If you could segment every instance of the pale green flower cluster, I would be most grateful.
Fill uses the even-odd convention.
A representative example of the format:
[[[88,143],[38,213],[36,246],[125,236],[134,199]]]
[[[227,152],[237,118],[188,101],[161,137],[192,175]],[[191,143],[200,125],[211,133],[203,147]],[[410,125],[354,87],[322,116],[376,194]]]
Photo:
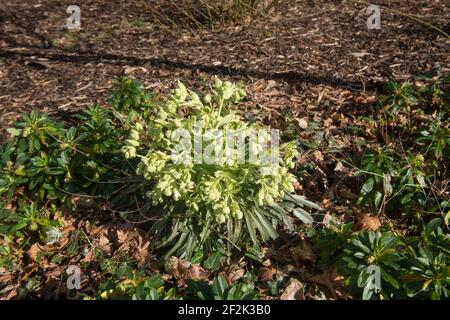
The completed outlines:
[[[122,151],[127,159],[132,158],[137,156],[136,149],[139,145],[140,136],[140,132],[143,130],[143,126],[139,123],[136,123],[135,128],[130,131],[130,138],[125,141],[125,145],[126,146],[122,147]]]
[[[272,148],[262,148],[257,144],[250,144],[247,138],[252,132],[260,132],[259,138],[269,142],[270,136],[268,129],[245,121],[235,112],[229,111],[229,107],[243,99],[246,95],[242,87],[227,81],[223,82],[216,79],[211,94],[201,97],[180,83],[163,105],[156,106],[153,115],[142,124],[136,124],[122,150],[127,158],[141,158],[136,173],[153,183],[147,195],[155,203],[173,203],[182,205],[173,208],[184,208],[183,212],[172,212],[177,214],[190,215],[213,215],[218,223],[222,224],[231,218],[242,219],[249,208],[267,206],[282,198],[286,192],[292,192],[295,179],[287,170],[293,167],[297,152],[295,143],[282,144],[279,148],[279,155],[275,162],[268,166],[264,159],[273,159],[274,154]],[[248,161],[250,154],[257,154],[256,161]],[[180,142],[184,137],[186,144],[185,148],[180,148]],[[239,144],[241,149],[235,147],[239,139],[244,139],[244,143]],[[233,132],[232,138],[223,132]],[[208,153],[214,161],[208,161]],[[221,157],[216,156],[221,152]]]

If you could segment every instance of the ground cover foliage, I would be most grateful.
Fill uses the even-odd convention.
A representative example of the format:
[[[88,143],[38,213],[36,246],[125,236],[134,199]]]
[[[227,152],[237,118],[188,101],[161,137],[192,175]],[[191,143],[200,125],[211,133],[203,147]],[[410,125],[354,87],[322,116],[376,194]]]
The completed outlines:
[[[2,282],[0,293],[7,298],[166,299],[449,299],[450,274],[449,264],[450,242],[449,230],[450,206],[448,160],[450,153],[450,140],[448,94],[449,76],[438,71],[434,77],[419,77],[417,84],[388,82],[383,93],[348,130],[352,140],[350,146],[343,146],[319,127],[309,123],[286,124],[282,133],[281,156],[277,172],[267,177],[260,174],[261,163],[241,165],[231,157],[227,163],[214,164],[174,163],[168,160],[174,145],[171,136],[178,127],[193,132],[196,120],[203,120],[202,131],[213,128],[246,130],[268,128],[267,122],[249,118],[238,106],[249,101],[242,85],[213,78],[208,92],[196,92],[176,82],[168,97],[144,90],[140,83],[125,77],[116,79],[107,107],[92,105],[69,121],[62,121],[38,111],[28,114],[7,130],[8,137],[0,149],[0,228],[1,240],[0,263]],[[78,265],[83,271],[81,290],[69,290],[65,284],[69,265]],[[374,266],[380,273],[380,289],[374,290]],[[339,183],[326,174],[330,167],[338,173]],[[320,196],[328,193],[328,200]]]

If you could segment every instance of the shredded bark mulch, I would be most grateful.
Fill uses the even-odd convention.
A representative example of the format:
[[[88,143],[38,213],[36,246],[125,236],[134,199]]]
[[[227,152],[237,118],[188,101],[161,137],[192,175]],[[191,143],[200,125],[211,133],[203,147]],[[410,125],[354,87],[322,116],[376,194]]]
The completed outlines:
[[[367,30],[367,6],[356,1],[287,1],[266,16],[225,26],[182,31],[162,26],[152,15],[158,8],[158,0],[150,11],[148,1],[91,0],[81,3],[81,31],[65,30],[66,9],[73,1],[41,0],[43,1],[4,0],[0,10],[0,120],[2,127],[6,127],[22,113],[36,108],[65,118],[95,102],[105,103],[112,80],[117,76],[126,74],[144,82],[146,86],[157,92],[167,92],[177,78],[192,86],[200,88],[208,83],[210,76],[217,75],[223,78],[244,81],[248,88],[253,109],[274,111],[289,110],[297,116],[308,117],[318,114],[340,111],[356,114],[387,79],[404,81],[419,73],[431,73],[438,66],[449,69],[449,39],[439,32],[405,17],[382,10],[382,30]],[[445,30],[450,16],[450,7],[447,2],[438,0],[416,1],[379,1],[379,3],[412,15]]]

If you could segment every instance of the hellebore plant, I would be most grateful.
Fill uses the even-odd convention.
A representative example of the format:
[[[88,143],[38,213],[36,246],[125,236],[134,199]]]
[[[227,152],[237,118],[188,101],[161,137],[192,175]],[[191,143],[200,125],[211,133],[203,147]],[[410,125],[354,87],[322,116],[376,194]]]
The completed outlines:
[[[159,246],[172,246],[167,255],[175,253],[189,257],[197,250],[201,248],[210,252],[217,250],[239,248],[249,240],[256,244],[278,236],[276,230],[280,221],[292,228],[287,212],[296,208],[295,215],[307,222],[312,222],[312,216],[297,206],[305,206],[320,210],[318,206],[297,195],[292,195],[295,178],[288,170],[294,167],[297,153],[295,141],[279,145],[277,133],[255,123],[244,122],[237,112],[229,110],[231,106],[242,100],[246,94],[241,86],[215,79],[211,94],[201,97],[180,83],[164,103],[154,106],[149,115],[137,122],[122,150],[126,158],[139,158],[137,174],[144,177],[152,186],[146,193],[154,205],[162,207],[163,217],[153,226],[153,230],[163,238]]]

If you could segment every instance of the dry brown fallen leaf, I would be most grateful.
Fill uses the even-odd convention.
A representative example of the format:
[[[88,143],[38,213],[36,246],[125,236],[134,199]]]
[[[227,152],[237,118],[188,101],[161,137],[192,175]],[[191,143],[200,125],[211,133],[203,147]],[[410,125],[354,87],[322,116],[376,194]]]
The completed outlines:
[[[20,283],[16,283],[16,284],[9,285],[2,289],[2,295],[0,298],[0,300],[10,300],[14,298],[18,295],[18,290],[20,286]]]
[[[308,281],[314,282],[314,283],[322,285],[326,287],[330,294],[333,299],[337,299],[337,295],[335,291],[335,288],[329,274],[326,272],[323,273],[314,275],[308,278]]]
[[[376,100],[376,96],[371,96],[363,94],[360,95],[355,97],[354,99],[357,104],[370,104],[375,102]]]
[[[110,242],[109,238],[107,236],[106,232],[101,234],[99,239],[98,244],[100,247],[105,246],[107,246]]]
[[[150,250],[149,251],[150,246],[150,242],[146,240],[140,235],[138,235],[137,240],[133,240],[132,253],[132,257],[137,261],[138,261],[139,266],[143,266],[149,256]]]
[[[319,150],[317,150],[313,152],[313,156],[315,161],[319,162],[323,162],[324,160],[324,158],[322,152]]]
[[[338,195],[342,198],[349,200],[354,200],[358,199],[358,195],[354,194],[351,190],[345,187],[341,187],[337,190]]]
[[[27,280],[39,270],[39,267],[36,265],[32,265],[30,269],[27,270],[25,274],[20,275],[20,281],[23,282]]]
[[[8,282],[16,277],[16,275],[12,273],[8,273],[10,274],[2,275],[0,277],[0,283],[4,283]]]
[[[270,267],[264,267],[259,269],[259,280],[263,282],[272,280],[277,271],[276,268]]]
[[[284,275],[290,275],[295,273],[299,273],[299,268],[293,264],[289,263],[285,264],[284,263],[281,267],[277,267],[277,274]]]
[[[293,185],[295,191],[296,190],[297,192],[301,192],[303,191],[303,187],[299,182],[295,182]]]
[[[36,261],[37,255],[41,252],[45,250],[42,246],[37,243],[36,243],[32,245],[31,245],[29,249],[24,253],[24,256],[27,261],[31,263]]]
[[[280,298],[282,300],[305,300],[304,290],[304,286],[303,285],[299,280],[292,278],[291,278],[289,284],[284,291]]]
[[[326,287],[330,294],[332,299],[338,299],[338,293],[342,294],[345,290],[345,287],[343,283],[344,279],[341,275],[338,274],[336,266],[322,273],[313,275],[309,273],[304,270],[302,273],[302,278],[307,282],[312,282]]]
[[[170,75],[171,73],[171,71],[163,69],[159,69],[158,71],[158,75],[162,77],[166,77]]]
[[[292,258],[293,258],[296,265],[300,265],[300,261],[307,262],[314,262],[315,260],[315,256],[313,251],[310,245],[304,239],[300,239],[300,243],[298,245],[289,248],[291,255],[292,253]]]
[[[108,236],[108,230],[104,229],[102,233],[99,236],[97,248],[101,250],[102,252],[106,253],[110,253],[112,248],[112,244]]]
[[[333,119],[329,118],[328,118],[324,120],[324,128],[326,128],[330,127],[333,122]]]
[[[130,75],[134,73],[139,72],[139,71],[144,73],[148,73],[148,70],[146,68],[142,67],[135,67],[125,66],[123,70],[126,75]]]
[[[170,271],[175,278],[178,279],[206,280],[209,276],[209,273],[204,270],[199,264],[193,264],[185,260],[180,259],[176,257],[171,257],[171,269]]]
[[[356,231],[364,230],[369,231],[374,231],[378,230],[381,226],[381,222],[379,218],[377,217],[373,217],[367,214],[360,212],[357,208],[353,208],[357,222],[354,227]]]
[[[301,129],[307,129],[308,125],[308,123],[307,119],[303,118],[299,118],[301,119],[297,119],[298,124]]]
[[[350,173],[350,169],[344,166],[341,161],[338,161],[335,167],[334,171],[338,173],[340,173],[344,175],[349,175]]]
[[[11,204],[7,204],[5,207],[5,209],[12,212],[16,212],[16,207]]]
[[[97,205],[94,200],[90,197],[84,196],[72,196],[70,199],[71,204],[75,207],[82,210],[91,210],[96,208],[98,206]]]
[[[128,237],[129,233],[123,230],[117,229],[116,232],[117,241],[119,245],[123,245],[125,243],[129,240]]]
[[[237,265],[234,265],[230,267],[230,270],[227,276],[228,281],[231,283],[232,283],[242,278],[245,274],[245,270],[241,267]]]
[[[187,273],[187,277],[190,279],[197,280],[204,280],[208,278],[209,277],[209,273],[204,270],[199,264],[191,264],[189,268]]]
[[[85,263],[89,263],[94,261],[95,260],[95,256],[93,250],[89,250],[86,254],[81,261]]]

